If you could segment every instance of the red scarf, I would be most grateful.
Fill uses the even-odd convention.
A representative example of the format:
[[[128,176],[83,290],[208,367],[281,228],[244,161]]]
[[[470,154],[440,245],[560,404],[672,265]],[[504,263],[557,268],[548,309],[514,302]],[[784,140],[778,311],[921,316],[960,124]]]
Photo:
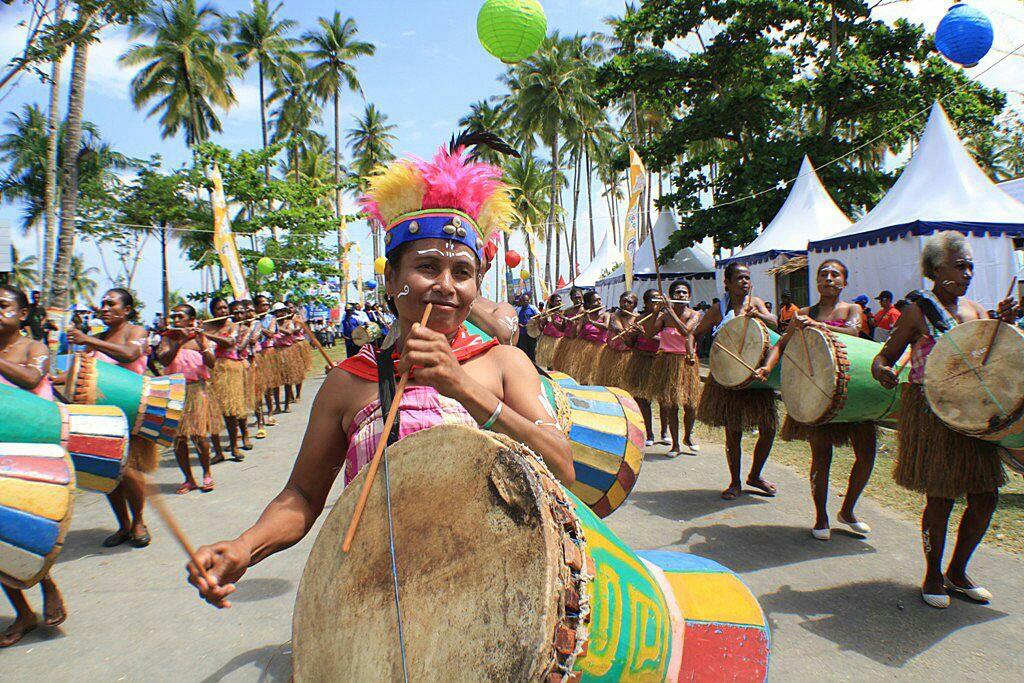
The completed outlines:
[[[451,348],[458,362],[462,363],[485,352],[499,343],[497,339],[484,340],[481,336],[469,333],[464,326],[460,326],[451,344]],[[375,351],[373,345],[367,344],[360,349],[359,353],[341,362],[338,367],[362,379],[374,382],[378,381],[377,367]],[[401,357],[397,351],[391,356],[396,360]]]

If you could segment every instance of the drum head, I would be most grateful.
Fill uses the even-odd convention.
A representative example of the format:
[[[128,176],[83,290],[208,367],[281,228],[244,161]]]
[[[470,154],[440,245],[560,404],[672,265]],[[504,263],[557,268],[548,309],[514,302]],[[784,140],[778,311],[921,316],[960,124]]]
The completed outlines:
[[[740,316],[724,324],[715,337],[710,354],[710,370],[716,382],[727,388],[741,388],[752,381],[752,372],[748,367],[757,368],[763,358],[768,337],[767,328],[758,320]],[[746,366],[724,350],[719,348],[719,344],[743,360]]]
[[[541,336],[542,332],[542,326],[540,318],[531,318],[527,324],[526,329],[528,336],[535,339]]]
[[[828,419],[836,400],[838,371],[835,349],[828,333],[818,329],[806,328],[798,331],[790,338],[782,358],[781,379],[781,393],[788,415],[798,422],[813,425]]]
[[[969,435],[989,435],[1015,421],[1024,410],[1024,334],[1016,327],[994,320],[978,320],[961,324],[940,337],[927,358],[924,379],[925,395],[931,409],[939,418],[953,429]],[[996,325],[999,329],[986,363],[981,362]]]
[[[552,641],[560,612],[562,545],[543,490],[554,481],[544,482],[520,446],[508,444],[484,432],[461,426],[440,426],[415,433],[388,449],[400,602],[410,680],[536,680],[544,678],[553,657]],[[334,505],[314,543],[300,583],[293,619],[294,680],[329,680],[402,681],[402,670],[390,560],[384,488],[384,463],[378,471],[349,554],[340,548],[368,468],[364,468]]]

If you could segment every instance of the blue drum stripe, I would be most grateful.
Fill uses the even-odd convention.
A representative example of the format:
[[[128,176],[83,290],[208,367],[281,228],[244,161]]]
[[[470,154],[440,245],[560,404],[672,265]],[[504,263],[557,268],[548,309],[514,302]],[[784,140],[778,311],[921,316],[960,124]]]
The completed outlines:
[[[5,506],[0,506],[0,540],[11,545],[44,557],[56,544],[59,533],[59,523]]]
[[[626,440],[624,436],[600,432],[584,427],[572,425],[569,436],[570,441],[578,443],[621,457],[626,448]]]

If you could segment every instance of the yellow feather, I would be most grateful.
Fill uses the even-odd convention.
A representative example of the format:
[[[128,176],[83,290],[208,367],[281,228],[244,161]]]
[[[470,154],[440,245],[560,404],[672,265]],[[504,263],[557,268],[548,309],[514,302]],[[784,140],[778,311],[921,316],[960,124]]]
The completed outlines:
[[[378,167],[369,180],[367,194],[377,202],[380,212],[386,223],[390,223],[398,216],[421,209],[426,188],[422,178],[410,161],[400,161],[385,167]]]
[[[485,238],[497,230],[509,231],[511,223],[516,219],[517,215],[512,202],[511,195],[507,188],[503,188],[494,192],[483,204],[477,218],[477,222],[483,232]]]

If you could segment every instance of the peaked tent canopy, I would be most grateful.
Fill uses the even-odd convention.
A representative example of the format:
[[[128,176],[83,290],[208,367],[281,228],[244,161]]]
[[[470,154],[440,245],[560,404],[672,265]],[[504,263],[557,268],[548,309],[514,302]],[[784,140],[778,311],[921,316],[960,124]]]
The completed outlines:
[[[998,187],[1005,192],[1018,201],[1024,203],[1024,177],[1019,178],[998,183]]]
[[[770,300],[777,300],[776,279],[769,271],[780,266],[792,257],[805,254],[810,241],[827,237],[849,227],[851,222],[835,203],[821,182],[809,158],[805,156],[800,166],[799,173],[778,213],[756,239],[734,255],[718,261],[717,266],[724,278],[724,266],[734,262],[742,263],[750,267],[753,290],[761,297]]]
[[[669,262],[660,267],[663,283],[666,289],[672,280],[683,279],[689,281],[692,289],[691,297],[695,304],[702,301],[710,303],[716,295],[714,259],[698,246],[694,245],[676,253]],[[657,286],[657,278],[650,238],[649,237],[639,244],[634,260],[633,277],[633,291],[641,297],[644,290]],[[625,289],[624,267],[620,265],[610,275],[597,281],[596,286],[606,306],[614,306]],[[660,250],[668,243],[669,236],[678,229],[678,224],[672,211],[661,210],[652,231],[656,248]]]
[[[593,289],[603,273],[612,269],[617,263],[621,263],[622,259],[621,253],[617,253],[611,245],[608,231],[606,231],[595,253],[594,259],[582,269],[578,276],[566,286],[561,286],[556,293],[563,294],[569,290],[570,286],[575,286],[587,289]]]
[[[843,261],[851,271],[845,298],[863,294],[873,297],[881,290],[890,289],[899,299],[912,290],[930,286],[921,274],[920,257],[923,243],[929,235],[942,230],[957,230],[967,235],[973,249],[975,263],[974,278],[967,296],[991,308],[1001,299],[1017,270],[1013,238],[1024,235],[1024,205],[998,188],[978,166],[964,147],[938,101],[932,107],[925,130],[915,151],[894,185],[876,206],[854,225],[830,237],[809,244],[809,270],[814,273],[822,261],[833,257]]]

